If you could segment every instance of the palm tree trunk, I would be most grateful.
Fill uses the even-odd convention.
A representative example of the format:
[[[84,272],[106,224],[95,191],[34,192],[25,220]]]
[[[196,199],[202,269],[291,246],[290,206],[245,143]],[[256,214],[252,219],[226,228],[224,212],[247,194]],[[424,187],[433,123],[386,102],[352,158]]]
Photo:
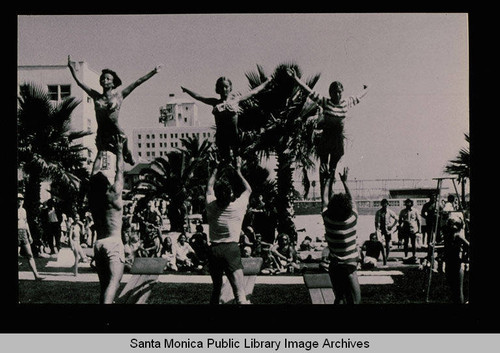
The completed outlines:
[[[293,185],[293,172],[294,168],[292,166],[293,160],[291,155],[285,151],[277,152],[277,189],[278,193],[276,206],[277,210],[277,227],[278,233],[285,233],[289,235],[291,240],[296,241],[296,232],[292,217],[292,209],[293,205],[292,196],[294,188]]]
[[[465,186],[467,179],[465,177],[461,177],[461,189],[462,203],[462,207],[465,208],[466,203]]]

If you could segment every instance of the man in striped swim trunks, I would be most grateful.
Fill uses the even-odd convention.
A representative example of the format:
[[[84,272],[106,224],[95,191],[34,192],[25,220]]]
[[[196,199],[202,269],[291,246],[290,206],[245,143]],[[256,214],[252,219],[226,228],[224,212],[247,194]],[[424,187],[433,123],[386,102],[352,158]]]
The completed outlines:
[[[345,189],[345,193],[337,193],[329,192],[329,188],[325,188],[324,195],[325,203],[323,207],[322,213],[325,229],[325,236],[330,253],[330,261],[329,272],[332,283],[335,296],[335,304],[359,304],[361,300],[361,293],[357,273],[357,269],[359,258],[359,253],[357,245],[357,236],[356,232],[358,216],[357,209],[354,201],[347,185],[347,179],[348,169],[345,168],[343,174],[338,173]]]

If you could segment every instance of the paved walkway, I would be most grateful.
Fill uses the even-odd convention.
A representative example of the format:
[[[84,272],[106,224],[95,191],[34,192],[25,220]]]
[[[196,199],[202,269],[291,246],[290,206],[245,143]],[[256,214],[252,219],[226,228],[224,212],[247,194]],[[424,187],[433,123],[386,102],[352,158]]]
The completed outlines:
[[[45,267],[39,269],[40,274],[44,276],[46,281],[85,282],[98,282],[98,276],[90,267],[88,263],[80,263],[79,266],[80,273],[76,276],[73,275],[74,256],[70,248],[62,248],[59,253],[57,259],[48,262]],[[360,285],[382,285],[394,283],[393,276],[398,276],[403,275],[403,272],[393,267],[401,266],[401,262],[389,261],[387,269],[378,269],[374,271],[366,271],[362,270],[358,271]],[[164,283],[201,283],[212,284],[210,275],[182,274],[163,274],[159,276],[159,282]],[[256,284],[304,284],[302,275],[262,275],[257,277]],[[19,271],[19,280],[35,280],[31,271]],[[128,274],[124,274],[121,282],[128,282],[132,275]],[[419,254],[419,258],[425,255]]]

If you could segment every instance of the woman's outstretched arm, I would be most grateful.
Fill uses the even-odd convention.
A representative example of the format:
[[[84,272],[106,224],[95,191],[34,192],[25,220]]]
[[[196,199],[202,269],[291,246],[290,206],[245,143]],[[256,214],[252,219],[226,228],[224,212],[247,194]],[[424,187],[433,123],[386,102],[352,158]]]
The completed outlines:
[[[162,69],[162,65],[157,65],[154,69],[145,75],[129,85],[125,88],[123,89],[121,93],[123,98],[127,97],[133,90],[146,81],[156,74]]]
[[[251,90],[245,94],[238,97],[237,96],[237,101],[240,102],[245,100],[248,99],[264,90],[269,85],[271,81],[270,79],[266,79],[263,83],[256,87]]]
[[[294,69],[287,69],[287,73],[294,79],[297,84],[309,94],[312,94],[314,91],[301,80],[297,75]]]
[[[215,98],[211,98],[202,96],[197,93],[190,90],[186,88],[181,86],[182,92],[186,93],[189,95],[193,98],[199,101],[208,105],[215,106],[218,102],[219,101]]]
[[[79,79],[76,74],[75,69],[73,66],[70,55],[68,55],[68,61],[67,65],[70,70],[71,73],[78,86],[84,90],[90,97],[94,99],[96,97],[100,95],[100,93],[94,90],[85,84],[81,81]]]

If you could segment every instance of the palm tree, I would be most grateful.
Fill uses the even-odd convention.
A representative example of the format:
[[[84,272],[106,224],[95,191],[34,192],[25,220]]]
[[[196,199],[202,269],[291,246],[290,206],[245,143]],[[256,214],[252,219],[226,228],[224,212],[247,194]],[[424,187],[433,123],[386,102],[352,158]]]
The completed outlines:
[[[184,139],[181,139],[182,147],[177,149],[184,154],[188,163],[196,163],[189,184],[191,185],[189,197],[192,205],[193,213],[198,213],[203,214],[205,207],[205,201],[206,187],[211,170],[210,167],[210,161],[214,159],[215,153],[212,142],[204,139],[200,144],[200,139],[197,137],[188,137]]]
[[[75,97],[69,97],[57,104],[52,103],[48,94],[41,86],[34,83],[25,83],[20,86],[20,93],[18,99],[17,121],[18,151],[18,167],[22,172],[23,178],[22,182],[25,192],[25,203],[31,228],[36,245],[40,245],[41,234],[40,201],[41,182],[45,180],[51,181],[55,188],[62,193],[69,194],[79,193],[82,178],[89,177],[84,168],[85,159],[82,154],[85,149],[82,145],[72,143],[76,140],[91,133],[89,132],[76,132],[70,130],[71,114],[80,102]]]
[[[462,201],[462,205],[465,205],[465,185],[470,176],[470,153],[469,146],[461,149],[455,159],[450,160],[445,167],[444,171],[449,174],[457,176],[459,184],[461,184]],[[470,136],[466,133],[464,134],[467,144],[470,144]]]
[[[200,144],[198,138],[194,137],[180,140],[184,146],[176,151],[169,152],[165,157],[159,157],[152,161],[149,166],[141,171],[143,178],[134,185],[132,192],[145,194],[145,201],[156,198],[169,198],[168,217],[170,221],[171,231],[181,232],[184,230],[185,210],[184,206],[185,202],[189,197],[199,199],[201,194],[204,198],[205,188],[208,178],[208,165],[212,151],[212,144],[205,140]]]
[[[307,171],[314,167],[314,146],[312,140],[312,134],[314,127],[314,119],[317,109],[313,103],[307,100],[307,95],[300,90],[286,72],[287,68],[292,68],[301,76],[301,69],[295,63],[282,63],[272,73],[273,87],[268,91],[262,93],[243,106],[244,111],[240,119],[244,127],[250,126],[255,132],[255,139],[252,145],[248,150],[262,157],[276,156],[277,162],[276,175],[277,196],[275,200],[278,222],[278,232],[285,232],[295,237],[296,233],[292,218],[292,209],[294,198],[293,173],[296,167],[305,173],[304,182],[307,187]],[[257,72],[251,72],[246,74],[252,88],[262,83],[267,76],[261,66],[257,66]],[[319,74],[307,80],[308,87],[313,87],[319,79]],[[245,121],[256,121],[253,126]]]

